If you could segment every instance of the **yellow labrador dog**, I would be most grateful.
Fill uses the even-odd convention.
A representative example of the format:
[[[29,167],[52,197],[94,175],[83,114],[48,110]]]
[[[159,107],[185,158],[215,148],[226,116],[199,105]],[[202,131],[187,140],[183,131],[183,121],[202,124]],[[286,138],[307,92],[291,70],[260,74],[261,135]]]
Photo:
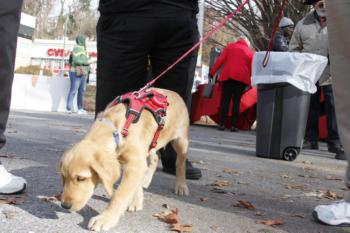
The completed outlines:
[[[61,203],[62,207],[73,211],[77,211],[83,208],[91,197],[97,184],[101,182],[111,198],[110,203],[104,211],[89,220],[88,228],[95,231],[107,230],[115,226],[126,210],[137,211],[143,209],[143,187],[147,188],[150,184],[158,162],[158,156],[156,152],[170,142],[177,153],[176,168],[176,183],[175,190],[178,195],[188,195],[189,191],[186,183],[185,172],[185,163],[189,143],[188,139],[189,119],[186,105],[178,94],[172,91],[153,88],[158,92],[166,96],[169,104],[167,111],[164,127],[160,134],[156,147],[150,151],[148,150],[158,126],[152,114],[146,110],[142,112],[139,121],[129,127],[129,133],[126,138],[120,135],[124,125],[127,107],[125,104],[109,105],[104,112],[100,113],[98,117],[82,140],[65,152],[61,160],[60,166],[63,188]],[[121,175],[122,177],[120,184],[116,190],[112,188]],[[117,145],[113,135],[114,132],[119,132],[119,141]]]

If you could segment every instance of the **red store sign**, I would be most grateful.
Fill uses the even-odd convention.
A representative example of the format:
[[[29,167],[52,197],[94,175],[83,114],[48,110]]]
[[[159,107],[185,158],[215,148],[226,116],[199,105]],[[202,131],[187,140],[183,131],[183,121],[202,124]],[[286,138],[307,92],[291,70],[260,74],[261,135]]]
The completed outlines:
[[[69,57],[69,56],[71,52],[71,50],[57,49],[53,48],[49,48],[47,51],[47,55],[50,57]],[[89,52],[89,56],[92,57],[97,57],[97,53],[95,52]]]

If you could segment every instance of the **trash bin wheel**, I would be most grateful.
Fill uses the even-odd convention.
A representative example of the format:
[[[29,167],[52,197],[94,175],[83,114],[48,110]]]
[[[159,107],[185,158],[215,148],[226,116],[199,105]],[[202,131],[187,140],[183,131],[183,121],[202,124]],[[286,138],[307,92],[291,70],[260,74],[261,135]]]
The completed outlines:
[[[287,161],[292,161],[296,159],[299,153],[299,150],[297,148],[289,147],[285,149],[283,153],[283,159]]]

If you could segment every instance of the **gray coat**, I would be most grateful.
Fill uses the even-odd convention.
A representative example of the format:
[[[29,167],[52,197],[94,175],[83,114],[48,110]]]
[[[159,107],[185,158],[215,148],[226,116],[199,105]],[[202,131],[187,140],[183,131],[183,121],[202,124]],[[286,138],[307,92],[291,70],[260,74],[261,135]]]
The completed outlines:
[[[315,12],[313,11],[307,15],[301,20],[297,24],[294,31],[292,38],[289,45],[289,51],[294,52],[304,52],[311,53],[328,57],[329,56],[328,43],[328,38],[327,27],[321,28],[319,21],[316,19]],[[331,85],[331,79],[330,68],[329,63],[323,73],[319,81],[319,85],[323,86],[324,85]]]

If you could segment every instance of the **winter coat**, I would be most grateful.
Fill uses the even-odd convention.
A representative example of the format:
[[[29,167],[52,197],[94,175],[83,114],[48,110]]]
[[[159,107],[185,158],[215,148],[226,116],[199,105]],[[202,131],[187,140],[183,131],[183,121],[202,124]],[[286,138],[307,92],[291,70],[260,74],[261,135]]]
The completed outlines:
[[[84,73],[87,74],[89,70],[89,56],[87,51],[86,50],[86,38],[82,35],[78,35],[76,39],[76,44],[73,49],[72,54],[72,63],[70,71],[72,72],[76,72],[76,67],[78,66],[82,66],[84,70]],[[76,63],[80,60],[81,60],[80,64]]]
[[[289,45],[289,50],[293,52],[304,52],[316,54],[328,57],[329,53],[328,46],[328,38],[327,27],[322,28],[318,20],[315,10],[307,15],[300,21],[296,25],[292,38]],[[323,73],[319,81],[319,86],[330,85],[331,83],[331,79],[330,68],[329,63]]]
[[[213,77],[220,67],[223,66],[222,70],[218,79],[218,81],[225,81],[231,79],[239,81],[247,85],[251,85],[251,77],[252,61],[254,52],[250,49],[247,43],[243,40],[236,41],[238,42],[228,44],[223,51],[214,65],[210,73]]]

